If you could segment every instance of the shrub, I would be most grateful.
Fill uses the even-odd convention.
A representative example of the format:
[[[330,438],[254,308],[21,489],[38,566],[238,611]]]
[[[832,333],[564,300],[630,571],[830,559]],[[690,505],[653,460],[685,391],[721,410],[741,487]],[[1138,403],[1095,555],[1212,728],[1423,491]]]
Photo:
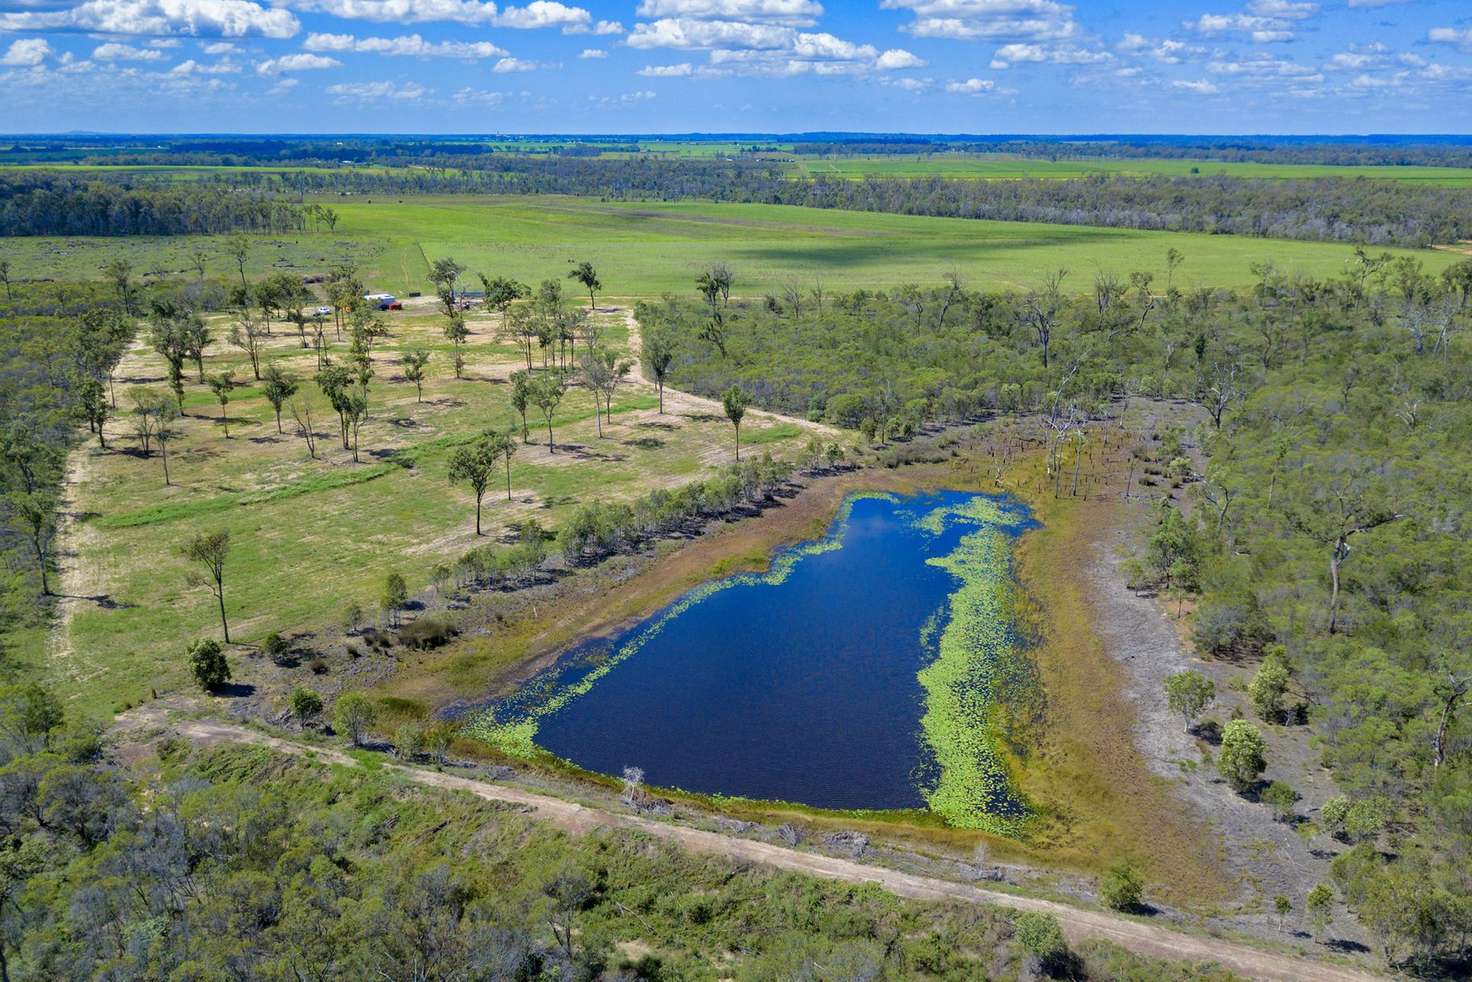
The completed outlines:
[[[399,727],[395,734],[394,743],[394,754],[405,759],[413,759],[424,751],[424,745],[425,731],[423,726],[417,723],[409,722]]]
[[[191,671],[197,683],[204,691],[211,692],[217,691],[230,681],[232,676],[224,654],[219,644],[211,639],[202,639],[195,642],[189,650]]]
[[[1098,895],[1101,902],[1111,909],[1122,911],[1132,910],[1138,906],[1143,894],[1143,881],[1135,868],[1127,862],[1120,862],[1110,867],[1100,879],[1098,883]]]
[[[1257,728],[1245,720],[1234,719],[1227,722],[1224,729],[1217,764],[1220,774],[1240,793],[1252,786],[1265,768],[1265,743]]]
[[[263,640],[262,649],[274,664],[280,666],[288,663],[291,650],[291,644],[277,632],[272,632]]]
[[[1320,809],[1321,820],[1325,827],[1334,835],[1343,835],[1345,828],[1345,824],[1351,803],[1345,795],[1337,795],[1327,800]]]
[[[1168,676],[1164,683],[1167,695],[1168,706],[1171,711],[1182,715],[1185,721],[1185,731],[1189,732],[1193,721],[1215,700],[1215,686],[1213,681],[1197,671],[1190,670]]]
[[[1263,640],[1264,628],[1261,617],[1250,597],[1242,600],[1228,600],[1213,596],[1203,601],[1196,611],[1192,631],[1193,641],[1199,650],[1214,657],[1229,657],[1257,650]]]
[[[290,708],[293,715],[301,726],[305,727],[321,713],[323,708],[323,702],[320,696],[314,691],[305,687],[299,686],[290,694]]]
[[[1057,919],[1050,914],[1038,912],[1023,912],[1015,917],[1014,926],[1017,940],[1031,954],[1036,956],[1046,965],[1057,963],[1067,952],[1067,943]]]
[[[1286,667],[1279,658],[1270,658],[1260,666],[1250,683],[1248,693],[1255,711],[1262,720],[1273,723],[1280,722],[1284,715],[1283,699],[1287,691],[1290,676]]]
[[[1349,806],[1345,813],[1343,821],[1343,833],[1350,842],[1359,842],[1371,839],[1378,835],[1390,821],[1393,816],[1393,806],[1389,799],[1379,794],[1355,802]]]
[[[419,650],[433,649],[446,643],[455,636],[456,630],[444,621],[433,617],[422,617],[402,627],[399,631],[400,642],[409,647]]]
[[[351,603],[344,609],[343,624],[344,632],[351,633],[357,630],[364,620],[364,613],[362,607],[356,603]]]
[[[377,719],[377,707],[365,696],[360,693],[348,693],[337,700],[334,716],[335,727],[340,732],[347,735],[353,746],[361,746],[366,732]]]
[[[1263,792],[1261,796],[1262,801],[1271,807],[1277,820],[1285,821],[1292,817],[1294,805],[1297,801],[1299,796],[1287,783],[1279,781],[1273,781]]]

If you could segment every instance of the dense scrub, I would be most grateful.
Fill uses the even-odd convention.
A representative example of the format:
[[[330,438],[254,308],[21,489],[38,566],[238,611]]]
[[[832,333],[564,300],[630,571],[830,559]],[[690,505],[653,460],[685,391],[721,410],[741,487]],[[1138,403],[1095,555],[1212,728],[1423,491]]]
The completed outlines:
[[[1195,401],[1206,420],[1195,437],[1208,457],[1204,475],[1193,483],[1188,511],[1165,499],[1145,554],[1143,578],[1171,595],[1200,597],[1194,627],[1198,649],[1255,671],[1251,700],[1269,726],[1309,725],[1343,795],[1316,817],[1317,829],[1357,845],[1335,863],[1336,884],[1391,959],[1424,966],[1463,964],[1472,930],[1472,826],[1468,822],[1472,777],[1472,521],[1466,508],[1472,479],[1472,357],[1465,334],[1472,328],[1472,262],[1437,280],[1420,274],[1413,261],[1379,264],[1368,256],[1341,280],[1292,280],[1266,268],[1252,291],[1164,292],[1099,279],[1091,296],[1066,293],[1057,282],[1024,296],[976,295],[957,286],[817,298],[806,294],[746,303],[667,301],[638,311],[647,335],[672,350],[672,382],[710,394],[739,383],[761,404],[861,428],[879,441],[988,413],[1037,410],[1046,422],[1052,469],[1088,443],[1084,420],[1114,413],[1133,395]],[[1154,434],[1162,447],[1177,485],[1193,470],[1179,430]]]
[[[505,807],[465,795],[416,787],[379,771],[333,769],[250,747],[192,751],[181,741],[161,741],[156,763],[131,767],[116,763],[96,735],[66,729],[56,704],[38,688],[0,691],[0,823],[6,836],[5,903],[0,910],[0,966],[7,978],[494,979],[784,979],[814,977],[1012,978],[1026,970],[1028,955],[1008,913],[986,908],[901,901],[873,886],[849,886],[687,854],[668,844],[625,832],[568,837]],[[1218,970],[1152,963],[1096,942],[1071,955],[1077,978],[1229,978]]]
[[[184,185],[138,186],[90,177],[78,177],[43,171],[0,172],[0,236],[74,235],[103,236],[213,234],[234,231],[282,231],[304,228],[304,211],[290,203],[260,192]]]
[[[13,632],[43,627],[48,607],[35,601],[38,593],[46,601],[58,584],[50,574],[57,518],[56,509],[66,453],[81,426],[91,426],[99,413],[110,412],[109,377],[134,329],[131,321],[100,285],[49,290],[33,287],[0,296],[0,559],[0,660],[7,654]]]

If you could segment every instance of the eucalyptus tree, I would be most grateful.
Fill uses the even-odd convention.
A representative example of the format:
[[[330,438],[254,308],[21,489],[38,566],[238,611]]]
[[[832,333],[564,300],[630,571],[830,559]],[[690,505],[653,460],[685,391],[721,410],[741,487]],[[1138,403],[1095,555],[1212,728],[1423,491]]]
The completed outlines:
[[[553,424],[554,416],[565,395],[567,388],[565,376],[560,371],[554,370],[540,375],[531,380],[528,393],[529,401],[542,412],[547,426],[549,453],[555,453],[555,448]]]
[[[468,485],[474,496],[476,506],[475,515],[475,535],[482,536],[482,502],[484,494],[493,476],[499,456],[498,442],[488,430],[478,436],[471,444],[456,449],[449,460],[448,478],[451,483]]]
[[[101,381],[95,378],[85,378],[79,387],[79,405],[81,413],[88,423],[90,431],[97,435],[101,449],[107,449],[104,426],[111,413],[111,407],[108,401],[106,392]]]
[[[242,288],[248,289],[248,283],[246,279],[245,270],[250,251],[250,239],[243,234],[237,233],[227,238],[224,246],[225,252],[237,265],[241,281]]]
[[[740,462],[740,427],[745,414],[750,403],[750,399],[746,392],[738,385],[732,385],[723,393],[722,403],[726,416],[733,426],[735,434],[736,462]]]
[[[269,365],[264,375],[263,395],[273,407],[278,433],[282,433],[281,417],[283,406],[298,392],[299,382],[297,376],[282,369],[278,364]]]
[[[434,285],[447,314],[455,312],[458,298],[457,291],[458,281],[465,271],[465,267],[453,258],[445,257],[433,261],[430,266],[429,279]]]
[[[486,308],[504,315],[516,301],[524,299],[531,295],[530,287],[516,280],[500,277],[489,278],[482,274],[478,276],[484,289],[484,303]]]
[[[656,384],[658,393],[658,413],[664,415],[664,389],[674,360],[675,348],[674,339],[668,328],[662,325],[657,325],[646,331],[642,340],[642,357]]]
[[[253,376],[258,382],[262,378],[260,366],[261,353],[265,345],[266,334],[263,324],[248,310],[243,310],[229,331],[228,336],[230,343],[244,351],[247,355],[252,367]]]
[[[0,259],[0,281],[5,285],[7,300],[14,300],[11,271],[12,273],[12,268],[10,260],[6,259]]]
[[[512,386],[511,399],[511,405],[520,415],[522,439],[523,443],[529,442],[529,434],[527,420],[527,412],[531,405],[532,380],[530,371],[517,370],[510,375],[510,382]]]
[[[231,398],[231,394],[237,385],[232,372],[226,371],[208,379],[208,385],[220,405],[220,418],[224,431],[225,438],[229,440],[228,419],[226,408]]]
[[[125,312],[132,313],[133,305],[133,291],[131,281],[133,266],[125,259],[117,256],[102,267],[103,274],[113,285],[118,297],[119,304]]]
[[[577,263],[574,269],[568,272],[567,278],[578,282],[587,290],[590,300],[590,309],[596,312],[596,293],[602,286],[595,268],[590,262],[583,261]]]
[[[311,459],[316,459],[315,405],[309,392],[304,392],[291,400],[289,407],[307,447]]]
[[[19,492],[12,495],[9,504],[14,518],[32,551],[41,578],[42,596],[52,596],[49,580],[49,571],[53,561],[53,545],[57,529],[57,502],[48,494]]]
[[[422,402],[422,385],[426,375],[426,368],[431,356],[429,351],[421,347],[416,347],[404,353],[401,357],[404,377],[416,385],[416,402]]]
[[[217,601],[225,644],[231,643],[226,612],[225,595],[225,566],[230,550],[230,534],[227,529],[210,533],[202,533],[195,535],[179,547],[180,556],[204,569],[204,574],[194,573],[187,578],[190,585],[207,585]]]

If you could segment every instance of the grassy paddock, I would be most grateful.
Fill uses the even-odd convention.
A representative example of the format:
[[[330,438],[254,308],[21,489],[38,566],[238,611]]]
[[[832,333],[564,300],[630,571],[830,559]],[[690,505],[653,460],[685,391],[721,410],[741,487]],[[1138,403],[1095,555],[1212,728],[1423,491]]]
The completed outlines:
[[[434,565],[451,562],[473,545],[494,541],[510,523],[535,519],[551,529],[583,501],[631,498],[706,475],[732,458],[732,427],[703,404],[668,398],[666,416],[658,416],[653,388],[630,382],[615,397],[613,418],[598,436],[590,393],[572,387],[555,416],[556,453],[547,452],[547,433],[533,409],[529,444],[519,444],[512,466],[513,500],[507,502],[503,476],[494,480],[484,499],[485,538],[474,537],[472,494],[446,479],[452,450],[484,428],[517,424],[506,377],[518,364],[518,353],[494,340],[494,316],[472,315],[465,380],[452,377],[450,347],[441,334],[442,317],[423,306],[387,317],[392,337],[375,349],[370,421],[362,433],[359,463],[336,444],[337,420],[311,380],[316,361],[291,332],[276,334],[263,361],[286,366],[316,398],[319,458],[311,461],[288,413],[282,435],[243,353],[222,343],[226,323],[219,321],[204,365],[210,375],[229,369],[242,382],[227,407],[231,435],[226,439],[218,405],[189,368],[184,417],[169,450],[172,485],[166,488],[158,452],[146,459],[136,452],[126,411],[109,424],[107,452],[92,440],[74,456],[74,508],[83,517],[70,540],[68,594],[95,599],[76,602],[47,670],[74,707],[97,714],[185,684],[183,651],[193,637],[219,635],[218,621],[209,592],[186,582],[189,569],[176,548],[194,534],[224,529],[232,534],[226,588],[233,638],[256,642],[269,633],[311,631],[339,624],[349,603],[373,610],[386,573],[399,570],[415,592],[428,586]],[[128,355],[118,373],[119,406],[126,410],[133,387],[165,385],[163,361],[141,345]],[[806,440],[803,427],[756,417],[749,429],[776,455]],[[401,352],[416,345],[432,350],[422,403],[401,373]],[[629,337],[621,314],[605,312],[608,343],[624,347]]]
[[[1238,286],[1254,281],[1250,266],[1269,259],[1284,271],[1321,277],[1341,273],[1354,250],[1348,245],[1199,234],[881,214],[775,205],[605,202],[571,197],[444,197],[330,199],[341,218],[334,232],[256,235],[247,273],[255,277],[273,271],[320,271],[347,257],[359,263],[370,287],[401,293],[429,290],[428,259],[452,255],[476,272],[513,276],[531,282],[565,273],[571,260],[592,260],[611,294],[646,297],[691,292],[698,271],[716,261],[732,265],[740,294],[779,293],[789,282],[833,291],[939,282],[945,273],[956,270],[969,288],[1008,289],[1035,286],[1050,272],[1067,267],[1082,289],[1097,271],[1152,270],[1163,284],[1167,249],[1176,248],[1187,258],[1174,280],[1179,285]],[[209,237],[53,238],[7,239],[14,277],[74,278],[122,255],[139,271],[190,276],[190,253],[203,244],[212,254],[210,272],[226,278],[238,274],[219,241]],[[1434,273],[1461,258],[1448,252],[1399,250],[1396,254],[1414,254]]]

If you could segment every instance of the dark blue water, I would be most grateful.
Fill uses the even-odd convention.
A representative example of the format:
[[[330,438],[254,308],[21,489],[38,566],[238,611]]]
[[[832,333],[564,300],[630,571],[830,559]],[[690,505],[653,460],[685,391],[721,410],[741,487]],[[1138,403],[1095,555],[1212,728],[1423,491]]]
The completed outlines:
[[[540,717],[536,744],[585,768],[616,775],[626,766],[641,766],[652,785],[841,809],[921,807],[929,760],[918,725],[925,695],[915,675],[930,660],[956,578],[925,560],[947,554],[974,525],[948,521],[937,535],[916,527],[914,520],[937,506],[967,499],[969,494],[943,492],[899,501],[859,497],[829,531],[842,545],[824,552],[801,546],[784,555],[792,566],[785,578],[733,577],[707,596],[671,608],[612,638],[596,639],[577,647],[518,701],[495,711],[504,720],[535,709],[537,700],[596,671],[600,662],[632,642],[638,647],[594,682],[588,690]]]

